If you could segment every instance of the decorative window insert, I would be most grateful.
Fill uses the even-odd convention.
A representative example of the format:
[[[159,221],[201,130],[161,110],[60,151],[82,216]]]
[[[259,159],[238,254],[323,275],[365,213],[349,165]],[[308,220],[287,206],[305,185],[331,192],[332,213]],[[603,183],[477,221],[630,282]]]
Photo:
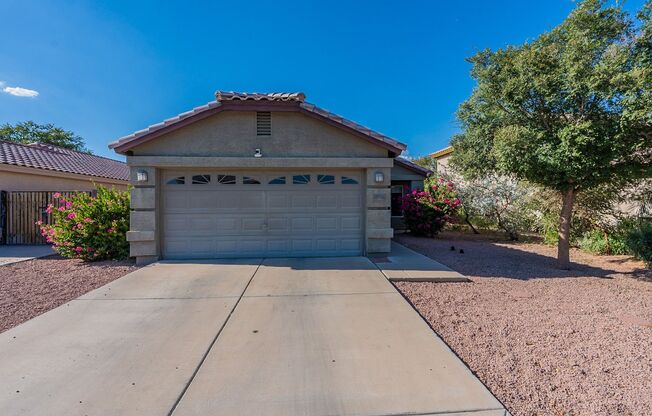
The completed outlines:
[[[335,184],[335,176],[331,175],[324,175],[320,174],[317,178],[319,184]]]
[[[271,136],[272,132],[271,119],[271,112],[256,112],[256,126],[257,136]]]
[[[201,174],[203,175],[193,175],[192,178],[192,184],[209,184],[210,182],[210,175],[206,174]]]
[[[217,183],[220,184],[236,184],[236,177],[233,175],[217,175]]]
[[[305,174],[307,175],[293,175],[293,184],[309,184],[311,179],[311,175]]]
[[[273,185],[282,185],[286,184],[286,177],[284,176],[279,176],[269,181],[268,184]]]
[[[251,185],[256,184],[260,184],[261,182],[257,179],[252,177],[244,176],[243,179],[243,184],[247,184]]]
[[[170,185],[180,185],[185,184],[185,176],[178,176],[168,180],[166,183]]]
[[[347,185],[352,185],[360,183],[355,179],[350,177],[344,176],[342,176],[341,181],[342,184]]]

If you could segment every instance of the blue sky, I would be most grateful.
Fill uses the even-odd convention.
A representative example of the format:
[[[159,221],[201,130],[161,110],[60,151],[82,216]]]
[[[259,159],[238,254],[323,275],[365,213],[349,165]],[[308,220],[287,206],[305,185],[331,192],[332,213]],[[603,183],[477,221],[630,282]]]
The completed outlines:
[[[454,115],[457,106],[470,94],[473,84],[465,58],[484,48],[494,49],[528,40],[560,23],[575,5],[570,0],[512,1],[402,1],[294,1],[203,1],[51,1],[5,0],[0,4],[0,82],[0,123],[33,120],[40,123],[52,123],[80,134],[96,154],[118,158],[107,146],[110,141],[212,100],[216,89],[243,91],[304,91],[309,101],[406,143],[411,156],[423,155],[446,146],[452,134],[459,130]],[[629,10],[639,9],[644,0],[628,1]]]

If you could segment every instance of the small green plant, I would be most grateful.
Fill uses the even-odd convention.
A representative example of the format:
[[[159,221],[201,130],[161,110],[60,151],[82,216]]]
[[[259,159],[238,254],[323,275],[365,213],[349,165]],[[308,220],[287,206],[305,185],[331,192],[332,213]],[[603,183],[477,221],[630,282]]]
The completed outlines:
[[[426,180],[424,192],[415,190],[403,197],[402,202],[402,207],[405,223],[410,232],[416,235],[422,235],[431,237],[437,234],[451,219],[461,204],[459,199],[456,196],[455,188],[453,183],[442,178]]]
[[[129,192],[97,186],[97,195],[93,197],[85,193],[78,193],[68,200],[59,194],[54,194],[56,201],[47,207],[46,212],[52,215],[53,224],[49,225],[37,222],[46,241],[52,244],[55,250],[61,255],[68,258],[78,258],[88,261],[128,258],[129,252],[129,246],[126,240],[126,233],[129,228],[129,209],[130,201]]]
[[[630,254],[630,253],[625,241],[626,235],[617,231],[612,234],[596,229],[584,234],[578,241],[578,245],[581,250],[602,255],[621,255]]]
[[[643,223],[638,227],[634,228],[628,235],[626,239],[626,244],[630,252],[636,257],[644,261],[648,267],[652,267],[652,223]]]

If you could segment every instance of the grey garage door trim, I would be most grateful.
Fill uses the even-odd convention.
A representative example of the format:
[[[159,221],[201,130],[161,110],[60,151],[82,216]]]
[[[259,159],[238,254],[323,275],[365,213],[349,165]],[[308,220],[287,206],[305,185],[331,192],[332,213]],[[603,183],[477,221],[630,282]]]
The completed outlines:
[[[361,255],[364,249],[364,176],[362,170],[341,170],[323,169],[235,171],[231,169],[165,170],[162,176],[162,237],[163,257],[168,259],[236,257],[287,257],[354,256]]]

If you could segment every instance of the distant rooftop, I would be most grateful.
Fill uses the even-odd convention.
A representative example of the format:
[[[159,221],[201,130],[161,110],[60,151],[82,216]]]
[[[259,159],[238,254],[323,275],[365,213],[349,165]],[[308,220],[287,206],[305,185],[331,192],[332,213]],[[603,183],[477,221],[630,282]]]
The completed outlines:
[[[444,148],[430,154],[429,156],[433,158],[438,158],[453,153],[454,150],[452,146],[447,146],[449,147]]]
[[[42,143],[22,144],[0,140],[0,164],[4,164],[62,172],[119,180],[129,181],[129,167],[124,163],[116,160]]]

